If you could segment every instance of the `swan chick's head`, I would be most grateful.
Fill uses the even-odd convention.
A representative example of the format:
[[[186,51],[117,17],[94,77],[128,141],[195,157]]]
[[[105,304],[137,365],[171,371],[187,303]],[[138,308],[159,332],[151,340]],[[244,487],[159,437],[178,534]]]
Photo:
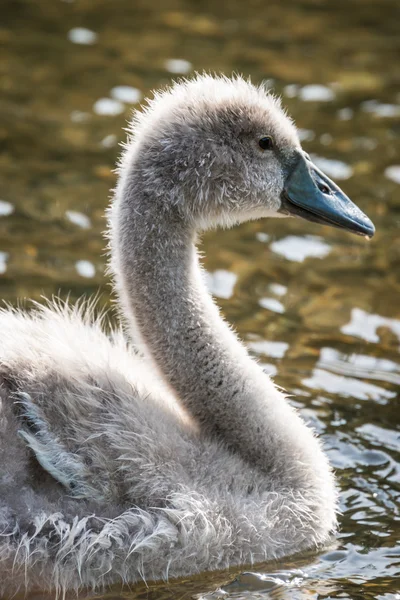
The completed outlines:
[[[130,126],[130,137],[120,165],[122,183],[134,171],[137,181],[146,195],[151,196],[161,211],[174,211],[191,226],[197,229],[207,229],[219,226],[229,226],[243,221],[270,216],[295,216],[340,227],[362,235],[373,236],[374,228],[371,222],[331,180],[314,166],[302,149],[295,125],[282,108],[281,102],[262,85],[256,86],[241,77],[227,78],[223,76],[198,75],[193,80],[184,80],[161,92],[156,93],[143,110],[136,113]]]

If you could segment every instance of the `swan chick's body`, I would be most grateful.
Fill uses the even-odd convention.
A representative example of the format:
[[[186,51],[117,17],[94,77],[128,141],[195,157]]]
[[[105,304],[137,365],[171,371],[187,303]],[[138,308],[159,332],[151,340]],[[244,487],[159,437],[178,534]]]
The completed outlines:
[[[320,443],[224,322],[205,288],[195,249],[196,230],[265,216],[312,211],[298,192],[312,169],[302,153],[295,128],[273,97],[246,81],[204,76],[178,84],[155,98],[144,112],[138,115],[120,165],[120,178],[110,212],[111,267],[123,317],[130,329],[134,347],[121,330],[106,335],[101,320],[96,320],[90,307],[51,303],[27,313],[4,309],[0,315],[0,594],[36,589],[77,590],[83,586],[96,587],[121,581],[156,580],[273,559],[324,544],[336,527],[336,495],[333,475]],[[347,216],[341,207],[341,225],[353,230],[371,227],[360,211]],[[316,170],[311,178],[317,187],[335,185]],[[326,202],[326,192],[313,191],[316,203]]]

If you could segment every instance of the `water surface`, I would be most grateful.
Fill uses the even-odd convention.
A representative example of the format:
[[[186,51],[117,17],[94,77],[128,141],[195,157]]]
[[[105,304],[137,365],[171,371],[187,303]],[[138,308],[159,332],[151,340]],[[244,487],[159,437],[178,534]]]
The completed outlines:
[[[130,109],[152,88],[168,83],[173,76],[203,69],[250,74],[255,82],[268,79],[298,123],[304,147],[374,221],[378,232],[371,242],[328,228],[294,220],[262,221],[204,237],[203,245],[210,286],[225,313],[262,364],[289,393],[306,420],[319,430],[338,476],[341,492],[341,528],[336,547],[274,564],[256,566],[250,574],[235,572],[203,575],[173,584],[111,592],[106,598],[265,598],[296,599],[311,598],[400,599],[399,468],[400,223],[399,86],[400,6],[398,0],[286,0],[213,2],[209,1],[77,0],[2,0],[0,28],[0,184],[0,296],[15,305],[17,298],[71,294],[72,299],[101,290],[100,304],[109,305],[111,288],[104,274],[103,212],[115,179],[112,171]]]

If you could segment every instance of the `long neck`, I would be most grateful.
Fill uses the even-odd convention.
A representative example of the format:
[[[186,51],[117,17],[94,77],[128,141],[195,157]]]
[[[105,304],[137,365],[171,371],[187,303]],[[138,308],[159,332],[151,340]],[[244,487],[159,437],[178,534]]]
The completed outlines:
[[[141,195],[130,185],[118,192],[112,215],[112,260],[118,289],[125,313],[132,316],[140,336],[152,358],[180,401],[196,421],[204,434],[216,437],[252,464],[265,470],[278,469],[285,459],[293,462],[294,458],[311,462],[310,445],[315,446],[312,435],[289,406],[268,377],[248,355],[246,350],[219,314],[203,283],[194,242],[194,235],[179,218],[162,212],[154,199]]]

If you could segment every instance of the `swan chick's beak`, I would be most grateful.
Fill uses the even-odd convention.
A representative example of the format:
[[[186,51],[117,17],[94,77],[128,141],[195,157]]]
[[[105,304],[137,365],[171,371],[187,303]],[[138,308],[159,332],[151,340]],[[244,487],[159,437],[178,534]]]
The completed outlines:
[[[281,199],[281,213],[300,217],[310,221],[325,224],[346,230],[350,232],[370,238],[375,234],[375,228],[372,222],[347,196],[337,185],[313,164],[307,154],[299,151],[299,159],[287,177]]]

